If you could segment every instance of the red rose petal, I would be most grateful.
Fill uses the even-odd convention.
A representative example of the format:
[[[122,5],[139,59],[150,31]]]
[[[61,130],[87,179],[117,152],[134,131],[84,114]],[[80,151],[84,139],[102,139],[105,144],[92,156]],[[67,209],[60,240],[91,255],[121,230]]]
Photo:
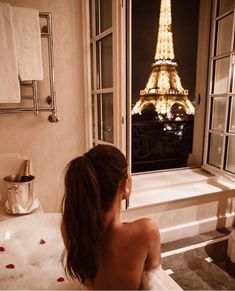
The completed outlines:
[[[4,252],[5,250],[5,248],[4,247],[0,247],[0,252]]]
[[[59,282],[63,282],[64,280],[64,278],[62,277],[60,277],[56,280]]]
[[[14,264],[9,264],[5,266],[7,267],[6,268],[10,269],[14,269],[15,268]]]
[[[41,239],[40,242],[40,244],[45,244],[46,243],[45,240]]]

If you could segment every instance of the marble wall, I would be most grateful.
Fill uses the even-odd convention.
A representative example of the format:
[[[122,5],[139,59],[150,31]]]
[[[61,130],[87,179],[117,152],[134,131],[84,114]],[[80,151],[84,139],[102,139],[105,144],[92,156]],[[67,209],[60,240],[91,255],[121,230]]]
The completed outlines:
[[[13,170],[12,157],[28,157],[32,160],[33,173],[36,177],[35,184],[35,194],[40,200],[42,207],[45,212],[57,212],[60,208],[61,198],[63,194],[63,180],[64,168],[69,161],[76,156],[84,152],[85,148],[84,115],[84,101],[83,48],[82,44],[81,1],[73,0],[2,0],[16,6],[36,8],[43,12],[51,12],[53,20],[54,50],[55,76],[55,83],[57,99],[58,115],[61,121],[56,124],[49,123],[47,119],[49,114],[47,113],[40,113],[37,117],[33,113],[11,114],[0,114],[0,155],[4,159],[0,161],[1,174],[0,179],[9,174],[9,169]],[[0,204],[4,203],[6,196],[4,192],[0,186],[1,196]],[[7,158],[11,159],[11,166],[7,167]],[[19,169],[19,164],[15,163],[15,169]]]

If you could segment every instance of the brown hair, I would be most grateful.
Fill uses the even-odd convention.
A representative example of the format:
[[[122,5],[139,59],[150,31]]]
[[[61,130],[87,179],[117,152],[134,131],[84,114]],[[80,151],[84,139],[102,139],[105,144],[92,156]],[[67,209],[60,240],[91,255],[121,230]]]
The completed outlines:
[[[66,272],[73,278],[77,278],[84,283],[87,280],[92,282],[94,280],[98,270],[99,248],[102,240],[103,226],[102,215],[111,208],[120,183],[122,179],[127,178],[127,162],[125,156],[117,148],[107,145],[97,145],[84,155],[73,160],[69,163],[65,177],[65,194],[63,200],[63,215],[62,222],[64,226],[67,242],[67,251]]]

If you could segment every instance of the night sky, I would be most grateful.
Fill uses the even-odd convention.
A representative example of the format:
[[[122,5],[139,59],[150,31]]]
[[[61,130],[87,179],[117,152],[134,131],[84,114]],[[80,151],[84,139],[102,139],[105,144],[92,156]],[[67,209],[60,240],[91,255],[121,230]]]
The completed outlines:
[[[132,103],[135,103],[139,98],[139,90],[144,89],[151,71],[151,66],[154,60],[155,51],[156,47],[158,26],[160,9],[160,0],[132,0],[132,99],[133,97]],[[172,0],[172,24],[175,59],[178,65],[177,69],[183,86],[184,88],[189,90],[189,96],[191,100],[195,99],[196,60],[197,54],[197,38],[198,28],[199,0]]]

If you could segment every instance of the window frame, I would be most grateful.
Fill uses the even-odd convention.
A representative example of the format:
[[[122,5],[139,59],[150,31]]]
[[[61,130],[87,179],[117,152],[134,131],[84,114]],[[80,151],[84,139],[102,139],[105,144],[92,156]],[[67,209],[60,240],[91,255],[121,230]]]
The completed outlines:
[[[85,54],[84,58],[84,73],[85,109],[85,119],[86,141],[86,150],[89,150],[93,146],[97,144],[110,144],[115,146],[122,150],[125,154],[126,148],[126,80],[125,75],[126,77],[125,40],[125,0],[110,0],[112,3],[112,27],[107,29],[94,37],[90,38],[90,19],[89,1],[85,0],[82,0],[83,35],[84,49]],[[92,127],[92,95],[96,96],[100,94],[104,94],[107,93],[113,93],[113,142],[109,142],[98,139],[98,112],[96,104],[94,109],[96,113],[95,116],[95,137],[93,140]],[[94,77],[96,76],[96,52],[95,48],[98,41],[110,34],[112,35],[112,44],[113,80],[113,87],[109,88],[97,89],[95,88],[96,80]],[[92,21],[93,25],[93,36],[95,31],[95,25],[96,19],[93,17]],[[95,0],[91,0],[93,9],[93,16],[94,14]],[[93,58],[93,71],[91,73],[91,58]],[[91,56],[90,49],[91,44],[93,47],[93,56]],[[92,80],[91,75],[93,73],[93,89],[91,84]]]
[[[228,124],[231,118],[230,114],[231,108],[231,98],[235,98],[235,92],[230,92],[230,83],[232,79],[232,65],[235,64],[235,41],[234,37],[235,31],[235,0],[233,9],[220,15],[217,15],[218,10],[219,0],[213,0],[213,9],[211,22],[212,22],[211,34],[210,43],[210,51],[208,80],[207,105],[205,135],[205,140],[203,162],[202,168],[214,174],[223,176],[233,180],[235,179],[235,172],[234,174],[226,170],[225,171],[225,166],[228,149],[228,136],[235,136],[235,134],[229,132],[228,128]],[[232,14],[233,14],[232,34],[230,51],[228,53],[216,54],[218,34],[219,28],[218,30],[217,26],[220,20]],[[227,89],[225,93],[214,93],[212,89],[215,83],[214,79],[215,63],[216,61],[227,57],[229,57],[229,69]],[[211,128],[213,109],[213,98],[217,97],[227,98],[226,99],[225,117],[224,124],[224,131],[217,131]],[[215,134],[223,136],[222,151],[221,158],[220,167],[218,167],[209,163],[209,153],[211,148],[210,141],[210,134]]]

